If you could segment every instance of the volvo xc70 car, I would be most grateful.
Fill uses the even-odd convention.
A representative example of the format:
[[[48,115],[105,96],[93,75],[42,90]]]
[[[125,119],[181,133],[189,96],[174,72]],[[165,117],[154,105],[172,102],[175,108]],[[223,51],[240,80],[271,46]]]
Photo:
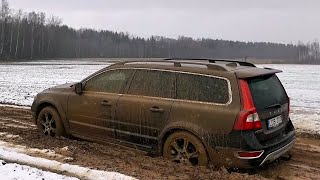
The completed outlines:
[[[167,158],[175,162],[193,165],[206,165],[210,162],[218,166],[237,167],[244,168],[261,166],[278,158],[289,151],[295,141],[295,131],[289,116],[290,102],[287,94],[276,74],[279,70],[264,68],[259,68],[252,64],[247,62],[227,60],[183,59],[166,59],[159,61],[136,61],[120,62],[107,67],[91,75],[80,82],[56,86],[43,91],[36,96],[32,106],[33,116],[40,132],[49,136],[72,136],[91,141],[121,144],[130,147],[137,147],[142,150]]]

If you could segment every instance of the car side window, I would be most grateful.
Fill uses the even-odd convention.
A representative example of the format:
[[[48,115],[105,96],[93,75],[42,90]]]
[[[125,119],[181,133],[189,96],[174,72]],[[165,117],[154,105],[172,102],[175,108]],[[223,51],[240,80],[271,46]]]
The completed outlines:
[[[130,85],[129,89],[128,94],[137,95],[149,96],[153,97],[172,98],[174,97],[175,93],[175,74],[171,72],[162,71],[150,70],[137,70]]]
[[[224,79],[206,76],[189,74],[178,73],[177,80],[177,99],[206,102],[225,104],[229,101],[229,95],[228,82]]]
[[[117,69],[119,70],[114,70],[108,71],[94,77],[86,82],[84,90],[87,91],[99,92],[116,93],[121,93],[121,92],[127,83],[133,71],[134,70],[124,69]]]

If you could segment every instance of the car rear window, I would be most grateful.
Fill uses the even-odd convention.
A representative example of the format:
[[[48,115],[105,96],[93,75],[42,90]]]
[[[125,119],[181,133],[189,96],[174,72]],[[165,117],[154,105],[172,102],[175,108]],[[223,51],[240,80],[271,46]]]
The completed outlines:
[[[258,110],[261,110],[266,109],[271,106],[277,104],[282,105],[287,103],[288,102],[288,98],[286,93],[280,81],[276,75],[267,76],[259,77],[249,79],[248,82],[249,86],[255,106]]]

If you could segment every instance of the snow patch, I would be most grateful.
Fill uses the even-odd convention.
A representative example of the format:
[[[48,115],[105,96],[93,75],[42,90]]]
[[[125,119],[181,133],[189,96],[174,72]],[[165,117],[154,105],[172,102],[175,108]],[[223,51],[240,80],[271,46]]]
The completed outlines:
[[[95,170],[75,165],[65,164],[67,163],[61,163],[57,161],[50,160],[38,157],[35,157],[20,153],[11,151],[6,149],[2,146],[1,148],[0,146],[0,159],[4,160],[8,162],[9,162],[31,166],[41,169],[45,169],[51,171],[59,173],[59,172],[63,172],[79,178],[82,179],[87,179],[98,180],[111,179],[117,180],[115,179],[124,180],[132,180],[135,178],[128,176],[115,172],[111,172]]]
[[[65,176],[50,172],[23,165],[8,163],[3,162],[5,161],[0,161],[0,178],[3,180],[22,180],[26,179],[43,180],[55,180],[59,179],[64,180],[78,180],[78,178],[70,177]]]
[[[3,141],[0,141],[0,148],[4,149],[4,150],[13,152],[22,153],[30,155],[39,155],[44,156],[50,158],[54,158],[59,159],[63,161],[72,161],[73,159],[74,158],[64,156],[56,153],[55,151],[47,149],[28,148],[25,146],[17,145]],[[4,136],[15,136],[7,133],[3,133],[1,133],[6,135]]]
[[[32,108],[29,106],[22,106],[18,105],[4,104],[0,104],[0,107],[6,107],[17,108],[30,110]]]

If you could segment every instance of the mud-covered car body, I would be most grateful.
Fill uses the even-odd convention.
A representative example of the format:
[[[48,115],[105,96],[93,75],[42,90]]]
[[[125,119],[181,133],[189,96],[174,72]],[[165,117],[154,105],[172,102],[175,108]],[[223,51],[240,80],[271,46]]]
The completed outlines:
[[[167,59],[163,61],[120,62],[105,68],[89,76],[79,83],[66,84],[48,89],[37,95],[32,106],[33,115],[36,123],[39,114],[42,109],[48,106],[54,107],[60,115],[66,134],[92,141],[115,143],[140,149],[161,155],[165,141],[173,133],[177,131],[186,131],[196,136],[202,143],[210,160],[213,164],[231,167],[255,167],[276,159],[285,153],[292,147],[295,137],[295,131],[289,116],[289,99],[281,83],[275,74],[280,72],[279,70],[258,68],[252,64],[244,62],[221,60],[206,60],[189,61]]]

